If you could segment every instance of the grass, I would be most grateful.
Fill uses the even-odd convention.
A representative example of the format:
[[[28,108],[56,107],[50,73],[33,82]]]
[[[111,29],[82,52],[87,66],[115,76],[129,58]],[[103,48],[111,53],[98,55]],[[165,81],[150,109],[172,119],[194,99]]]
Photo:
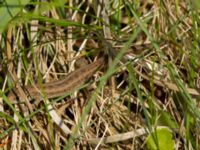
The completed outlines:
[[[5,22],[9,22],[1,34],[1,53],[0,57],[1,63],[1,98],[3,105],[1,105],[0,134],[1,141],[0,147],[11,149],[18,148],[45,149],[79,149],[83,147],[87,149],[152,149],[156,148],[161,150],[168,149],[199,149],[199,121],[200,73],[199,25],[199,9],[195,1],[177,1],[173,2],[157,1],[111,1],[100,4],[96,2],[66,2],[62,1],[46,2],[31,2],[16,13],[16,8],[12,17],[8,17]],[[36,109],[33,102],[29,108],[24,104],[23,109],[34,108],[27,115],[17,105],[13,105],[7,97],[8,94],[14,86],[41,84],[62,78],[70,72],[74,70],[74,62],[80,57],[85,57],[90,63],[101,56],[100,49],[108,53],[109,60],[105,67],[97,71],[92,78],[79,88],[72,91],[60,97],[51,99],[49,104],[45,99]],[[112,48],[105,44],[104,40],[111,42]],[[115,51],[119,52],[113,59],[111,55]],[[168,145],[162,145],[162,141],[168,141]],[[8,9],[12,12],[12,8],[7,5]],[[162,132],[163,128],[167,128],[167,131]],[[56,123],[60,118],[62,123]],[[53,106],[53,111],[49,109]]]

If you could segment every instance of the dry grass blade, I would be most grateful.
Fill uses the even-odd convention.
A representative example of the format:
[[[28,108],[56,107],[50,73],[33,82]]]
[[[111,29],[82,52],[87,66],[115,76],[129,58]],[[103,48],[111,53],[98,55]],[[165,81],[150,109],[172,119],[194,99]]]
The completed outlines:
[[[124,133],[119,134],[106,137],[99,138],[89,139],[88,138],[88,142],[92,144],[97,144],[95,145],[100,144],[113,143],[120,142],[130,139],[134,139],[138,137],[142,136],[146,134],[146,130],[143,128],[139,129],[135,130],[137,131],[132,131]]]
[[[59,126],[60,128],[63,132],[65,135],[66,133],[66,135],[71,133],[72,132],[65,124],[63,120],[57,113],[53,108],[51,104],[50,105],[48,100],[47,102],[48,108],[49,113],[52,118],[52,119],[57,126],[58,124],[58,128]]]

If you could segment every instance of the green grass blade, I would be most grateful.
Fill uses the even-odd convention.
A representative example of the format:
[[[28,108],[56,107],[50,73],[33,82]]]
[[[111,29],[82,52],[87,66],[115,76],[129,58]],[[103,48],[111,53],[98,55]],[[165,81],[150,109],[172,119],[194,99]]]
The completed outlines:
[[[0,33],[2,33],[9,23],[23,8],[29,1],[30,0],[5,0],[3,4],[0,5],[0,18],[1,22],[0,27]]]

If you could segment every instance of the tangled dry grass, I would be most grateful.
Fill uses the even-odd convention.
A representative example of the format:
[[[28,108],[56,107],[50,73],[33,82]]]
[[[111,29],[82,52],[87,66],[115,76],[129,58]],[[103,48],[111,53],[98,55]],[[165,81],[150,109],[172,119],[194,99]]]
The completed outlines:
[[[177,1],[122,1],[82,1],[76,0],[60,4],[52,2],[42,2],[32,3],[25,7],[25,11],[19,14],[1,37],[1,82],[2,92],[0,128],[1,138],[1,146],[5,149],[111,149],[147,149],[146,138],[154,129],[167,128],[171,131],[175,144],[174,149],[199,149],[199,124],[200,70],[199,25],[199,10],[192,4],[183,0]],[[74,64],[78,58],[85,57],[90,64],[102,54],[98,52],[107,49],[102,40],[108,41],[112,46],[111,50],[121,53],[114,60],[108,53],[109,61],[102,69],[97,71],[87,83],[67,95],[50,100],[51,104],[45,100],[27,114],[18,108],[17,104],[10,106],[5,99],[7,94],[16,85],[27,85],[37,83],[43,83],[60,79],[75,69]],[[25,104],[24,109],[28,109]]]

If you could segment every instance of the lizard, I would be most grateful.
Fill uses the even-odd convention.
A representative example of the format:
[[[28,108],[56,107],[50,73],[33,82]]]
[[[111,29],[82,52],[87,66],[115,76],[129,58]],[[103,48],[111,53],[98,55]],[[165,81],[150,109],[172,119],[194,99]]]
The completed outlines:
[[[35,86],[31,85],[24,86],[23,89],[25,89],[25,91],[31,99],[35,99],[37,101],[37,105],[44,97],[47,98],[53,98],[61,96],[68,92],[69,92],[74,89],[75,89],[80,86],[84,83],[93,75],[96,70],[105,64],[105,56],[102,56],[94,62],[81,67],[82,68],[77,69],[74,71],[70,73],[64,78],[60,80],[49,82],[45,83],[41,85],[37,84]],[[16,103],[17,97],[20,99],[21,97],[17,89],[18,88],[15,88],[9,92],[8,97],[8,98],[11,102],[12,103]]]

